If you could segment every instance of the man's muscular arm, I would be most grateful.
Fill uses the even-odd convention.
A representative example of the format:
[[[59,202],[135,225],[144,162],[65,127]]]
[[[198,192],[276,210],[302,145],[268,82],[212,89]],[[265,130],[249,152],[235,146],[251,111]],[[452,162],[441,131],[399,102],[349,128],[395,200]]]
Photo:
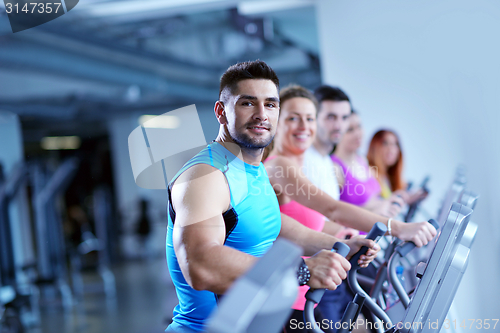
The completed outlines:
[[[222,215],[230,207],[230,196],[228,184],[222,172],[208,165],[200,164],[187,169],[176,181],[171,192],[172,201],[176,216],[173,231],[173,245],[182,272],[189,285],[196,290],[208,290],[218,294],[223,294],[239,276],[243,275],[255,262],[257,258],[223,245],[225,237],[225,226]]]

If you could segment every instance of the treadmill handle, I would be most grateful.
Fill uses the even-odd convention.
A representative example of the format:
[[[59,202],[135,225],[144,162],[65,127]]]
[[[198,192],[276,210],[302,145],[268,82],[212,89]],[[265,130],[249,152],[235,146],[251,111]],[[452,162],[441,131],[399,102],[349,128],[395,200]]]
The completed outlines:
[[[396,247],[395,252],[399,253],[401,257],[402,257],[406,256],[409,252],[413,250],[416,246],[413,242],[406,242]],[[434,219],[430,219],[428,222],[433,225],[436,230],[439,229],[439,224]]]
[[[314,289],[310,288],[305,295],[306,301],[304,309],[304,322],[313,323],[313,327],[312,332],[317,333],[323,333],[316,323],[316,320],[314,314],[314,305],[319,303],[324,294],[326,289]],[[340,242],[336,242],[333,247],[331,251],[337,253],[344,257],[346,257],[350,250],[350,247],[344,243]]]

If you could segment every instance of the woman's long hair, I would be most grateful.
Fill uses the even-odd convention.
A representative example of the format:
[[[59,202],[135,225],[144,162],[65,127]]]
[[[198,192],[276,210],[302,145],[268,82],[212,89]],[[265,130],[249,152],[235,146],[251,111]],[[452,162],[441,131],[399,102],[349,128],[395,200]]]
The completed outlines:
[[[390,130],[380,130],[373,135],[368,151],[367,157],[370,167],[374,167],[378,170],[387,169],[387,175],[390,185],[391,191],[395,191],[405,189],[405,184],[402,178],[403,166],[403,155],[399,139],[396,133]],[[393,165],[386,168],[382,159],[382,155],[380,153],[380,149],[384,142],[384,138],[387,133],[393,134],[396,138],[399,149],[399,156],[397,162]],[[379,171],[376,171],[376,176],[381,186],[383,186]]]

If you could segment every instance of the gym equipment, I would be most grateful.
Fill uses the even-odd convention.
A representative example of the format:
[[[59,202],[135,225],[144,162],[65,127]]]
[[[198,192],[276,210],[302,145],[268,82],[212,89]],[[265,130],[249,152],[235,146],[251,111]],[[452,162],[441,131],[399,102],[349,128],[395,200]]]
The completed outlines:
[[[478,228],[468,223],[473,210],[458,203],[454,203],[451,208],[446,222],[441,231],[428,263],[417,266],[417,273],[421,279],[414,292],[411,303],[402,321],[397,324],[398,331],[406,333],[421,333],[439,332],[443,324],[468,263],[470,250]]]
[[[452,183],[449,187],[444,198],[442,203],[438,211],[436,219],[440,227],[445,223],[449,212],[453,203],[455,202],[459,202],[462,196],[465,191],[466,181],[465,172],[463,166],[458,166],[455,177]],[[413,265],[417,265],[420,261],[427,261],[430,256],[432,251],[432,248],[429,243],[427,246],[422,247],[417,250],[412,252],[407,258],[408,261],[412,262]],[[417,283],[414,276],[411,276],[413,285]],[[464,200],[466,199],[464,196]]]
[[[244,275],[238,279],[222,299],[217,309],[207,322],[207,333],[242,333],[246,332],[257,333],[278,333],[292,311],[292,306],[297,294],[297,287],[296,270],[303,252],[298,246],[284,239],[277,239],[271,249]]]
[[[468,224],[461,241],[464,246],[471,248],[473,242],[477,231],[478,226],[473,222],[469,220],[469,224]],[[475,209],[479,195],[469,190],[464,190],[458,202],[471,209]],[[447,319],[451,322],[454,320],[458,320],[459,317],[456,312],[456,308],[454,307],[454,303],[452,303],[447,316]],[[453,332],[456,330],[450,326],[451,332]]]
[[[37,292],[31,284],[27,283],[21,283],[17,276],[19,269],[23,270],[31,268],[29,266],[23,267],[16,267],[14,251],[15,253],[11,228],[12,226],[9,211],[9,206],[25,181],[27,177],[27,170],[24,163],[19,163],[12,171],[8,178],[5,177],[2,168],[0,168],[0,308],[2,311],[0,317],[0,330],[11,332],[23,332],[25,324],[39,323],[39,316]],[[29,314],[32,322],[28,323],[25,316],[23,321],[23,314]]]
[[[367,296],[367,303],[374,314],[382,320],[383,324],[376,327],[377,332],[384,332],[383,327],[387,329],[386,333],[390,332],[409,333],[434,333],[439,332],[443,324],[468,263],[468,256],[478,227],[468,222],[473,210],[458,203],[453,203],[445,223],[441,229],[430,257],[428,263],[420,263],[416,269],[417,275],[420,279],[413,293],[411,300],[402,296],[404,291],[399,280],[393,275],[391,264],[389,275],[394,286],[407,308],[403,314],[389,310],[387,314],[383,312],[381,308]],[[403,250],[407,245],[402,245],[392,256],[397,259],[409,249]],[[355,322],[357,317],[343,318],[343,322],[348,321]],[[393,327],[392,323],[396,323]]]
[[[419,205],[420,205],[423,200],[418,200],[420,201],[415,202],[410,205],[409,204],[408,210],[405,216],[404,220],[405,222],[409,222],[413,221],[415,215],[418,210]],[[427,184],[430,178],[429,176],[426,176],[419,187],[426,193],[430,193],[429,189],[427,188]]]
[[[21,182],[25,179],[26,171],[24,165],[20,165],[13,169],[13,173],[6,181],[2,171],[0,175],[0,258],[0,273],[3,285],[15,285],[15,268],[13,248],[9,212],[9,204],[14,197],[21,186]]]
[[[457,172],[457,177],[448,190],[446,197],[440,210],[440,212],[448,205],[450,206],[445,210],[449,213],[452,203],[457,202],[464,205],[469,208],[474,209],[478,199],[479,195],[472,191],[465,189],[465,177],[460,168]],[[428,243],[428,245],[410,253],[406,258],[410,262],[414,263],[415,267],[420,261],[427,261],[431,254],[433,248]],[[469,226],[471,233],[473,228],[477,228],[477,225],[472,222],[471,221]],[[439,213],[437,219],[439,225],[443,225],[444,221],[441,222],[441,213]],[[413,285],[416,285],[417,280],[413,280]],[[414,275],[409,277],[415,279]],[[456,197],[456,201],[449,201],[451,200],[455,200]]]
[[[350,262],[352,266],[350,271],[348,272],[347,281],[351,291],[356,295],[353,301],[349,303],[342,318],[340,328],[337,332],[339,333],[350,332],[352,328],[351,324],[355,322],[365,302],[371,305],[370,307],[376,316],[387,322],[390,322],[390,320],[380,307],[376,306],[375,301],[370,297],[366,293],[361,287],[357,279],[357,272],[360,268],[357,262],[362,253],[366,252],[367,248],[363,247],[358,253],[351,258]],[[387,227],[378,221],[365,238],[372,239],[377,242],[387,231]],[[347,326],[343,323],[349,324]]]
[[[89,231],[84,232],[82,236],[84,240],[71,255],[71,268],[73,285],[75,292],[78,296],[83,296],[85,291],[103,291],[108,299],[114,299],[116,295],[116,289],[115,276],[109,267],[110,261],[109,244],[112,215],[111,208],[111,194],[109,188],[102,186],[95,189],[93,195],[93,207],[95,227],[96,232],[95,236]],[[95,284],[85,286],[83,280],[81,273],[81,256],[89,253],[96,250],[98,256],[97,263],[97,269],[102,281],[102,286]]]
[[[34,274],[35,253],[32,244],[32,234],[29,212],[29,206],[26,193],[27,168],[24,162],[24,156],[21,123],[18,115],[14,113],[0,110],[0,141],[2,145],[0,152],[0,331],[13,333],[22,331],[26,327],[36,326],[40,321],[38,302],[38,290],[32,282],[32,274]]]
[[[463,205],[472,209],[475,209],[479,195],[472,191],[468,190],[464,190],[462,193],[458,202],[459,203]]]
[[[438,211],[438,215],[437,220],[441,227],[446,221],[448,214],[453,203],[458,201],[461,195],[465,189],[466,182],[466,178],[460,170],[456,176],[454,180],[450,186],[446,194],[442,204]]]
[[[359,296],[355,299],[357,303],[352,302],[347,306],[346,312],[356,314],[361,309],[365,294],[359,285],[356,279],[356,271],[360,268],[358,261],[361,255],[365,253],[368,249],[367,247],[363,246],[358,252],[351,257],[350,261],[351,265],[351,269],[348,273],[348,277],[347,280],[352,290],[351,284],[356,285],[359,289]],[[306,302],[304,312],[304,319],[306,323],[313,323],[315,333],[323,332],[316,323],[314,315],[314,305],[319,303],[324,292],[324,290],[311,291],[311,288],[306,294]],[[371,239],[377,242],[387,231],[387,227],[378,221],[372,228],[366,237],[367,239]]]
[[[362,285],[364,290],[370,290],[368,294],[381,308],[385,310],[391,319],[393,319],[391,312],[397,311],[400,312],[404,312],[405,308],[400,303],[399,299],[403,298],[399,294],[397,289],[395,289],[401,285],[392,285],[394,290],[398,294],[399,300],[393,305],[386,304],[387,300],[384,294],[388,289],[385,283],[390,282],[391,278],[396,278],[396,269],[399,263],[400,264],[399,260],[407,255],[416,246],[411,242],[403,242],[396,238],[386,247],[384,254],[384,260],[380,263],[376,274],[376,278],[369,283],[362,283],[358,275],[358,282]],[[370,312],[364,311],[365,317],[373,322],[377,320]],[[369,302],[367,305],[368,310],[377,312],[379,309],[373,305],[373,302]],[[439,226],[435,220],[428,220],[437,230]],[[406,304],[408,304],[409,300],[405,290],[404,297],[406,295]],[[401,286],[400,290],[404,290]],[[400,318],[403,317],[401,313]],[[410,267],[410,270],[414,267]],[[411,281],[407,281],[411,284]]]
[[[400,284],[396,274],[396,269],[399,264],[400,259],[404,257],[417,246],[411,242],[405,242],[398,245],[395,249],[388,262],[388,275],[389,281],[398,295],[405,309],[409,306],[410,300],[406,292],[401,284]],[[439,224],[434,220],[432,219],[427,222],[433,225],[436,230],[440,229],[439,228]]]
[[[320,301],[324,294],[326,289],[312,289],[310,288],[305,295],[306,301],[304,309],[304,323],[313,323],[313,327],[312,332],[319,333],[323,332],[318,326],[314,317],[314,306]],[[332,251],[340,254],[341,256],[346,257],[351,249],[345,244],[340,242],[336,242],[333,247]],[[367,249],[366,247],[365,253]]]
[[[38,262],[38,279],[37,283],[41,286],[47,286],[56,285],[62,297],[62,301],[63,307],[67,310],[73,305],[73,298],[71,290],[68,283],[68,271],[66,261],[66,254],[62,228],[61,216],[57,212],[55,198],[66,189],[70,181],[75,174],[78,168],[79,160],[74,157],[66,160],[58,167],[51,177],[44,171],[42,166],[38,163],[34,163],[31,168],[32,181],[34,190],[33,197],[36,231],[36,243]]]

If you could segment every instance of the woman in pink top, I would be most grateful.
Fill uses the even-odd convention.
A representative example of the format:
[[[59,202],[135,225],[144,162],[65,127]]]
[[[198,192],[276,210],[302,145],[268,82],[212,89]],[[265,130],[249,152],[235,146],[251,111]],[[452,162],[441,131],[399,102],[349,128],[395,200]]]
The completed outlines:
[[[307,89],[296,86],[283,89],[280,93],[280,114],[273,146],[268,158],[264,162],[270,181],[276,193],[282,212],[294,215],[299,222],[312,226],[318,230],[334,235],[338,232],[339,227],[330,221],[335,221],[345,226],[368,232],[377,221],[388,224],[389,220],[385,217],[346,203],[335,200],[313,185],[306,177],[302,171],[304,152],[312,144],[316,131],[316,122],[317,104],[313,95]],[[404,240],[411,240],[419,247],[428,243],[435,236],[436,231],[429,223],[425,222],[406,224],[400,221],[393,220],[391,225],[392,235]],[[370,242],[370,249],[367,256],[362,256],[361,266],[366,267],[380,247]],[[359,243],[365,241],[363,238],[355,237],[345,242],[353,248],[359,248]],[[323,215],[310,214],[309,210],[315,211]],[[304,310],[296,302],[297,311]],[[348,258],[353,254],[349,253]]]
[[[388,199],[384,199],[380,197],[381,191],[380,185],[375,174],[376,170],[369,167],[367,159],[357,153],[362,143],[363,137],[363,131],[358,113],[353,112],[349,118],[349,125],[348,129],[336,147],[334,153],[331,157],[337,168],[336,176],[340,187],[340,200],[362,207],[376,213],[389,217],[394,217],[398,215],[404,202],[402,198],[395,195]]]
[[[339,229],[330,221],[334,221],[344,226],[367,232],[378,221],[387,225],[388,218],[368,211],[347,203],[337,201],[313,185],[307,178],[302,171],[304,152],[312,144],[316,131],[316,118],[317,106],[314,96],[307,89],[298,86],[294,86],[283,89],[280,93],[280,116],[273,145],[264,163],[271,184],[276,192],[280,207],[294,201],[327,217],[321,231],[334,235]],[[412,241],[419,247],[428,243],[437,232],[428,222],[420,222],[408,224],[392,219],[391,229],[392,235],[404,240]]]
[[[325,217],[321,214],[314,210],[302,205],[296,201],[290,200],[289,202],[282,204],[280,202],[280,211],[284,214],[293,218],[298,221],[302,224],[316,231],[323,231],[325,224]],[[309,288],[306,284],[305,286],[299,286],[299,291],[295,302],[292,307],[292,308],[296,310],[303,311],[305,306],[305,294]],[[271,156],[266,159],[264,163],[267,163],[278,156]]]

